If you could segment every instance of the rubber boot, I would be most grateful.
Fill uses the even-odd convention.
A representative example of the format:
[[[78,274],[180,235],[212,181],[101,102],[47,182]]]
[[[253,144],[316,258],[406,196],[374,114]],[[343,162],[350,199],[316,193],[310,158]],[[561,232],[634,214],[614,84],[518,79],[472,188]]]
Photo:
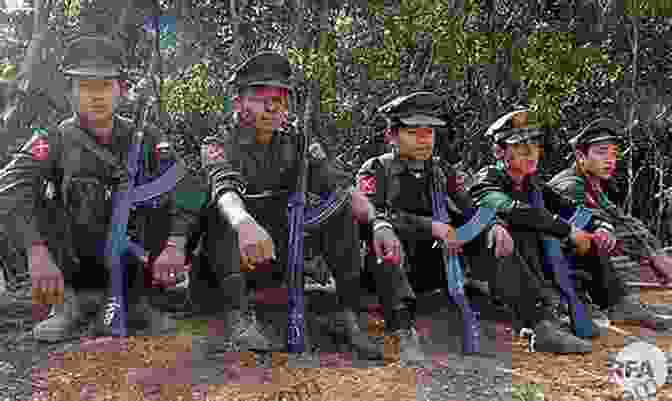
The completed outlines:
[[[641,324],[658,331],[664,331],[672,328],[672,320],[659,316],[640,303],[638,294],[631,294],[622,298],[619,303],[609,308],[608,314],[611,321],[615,321]]]
[[[422,350],[415,327],[412,311],[407,307],[395,308],[391,311],[387,313],[390,318],[385,320],[389,323],[388,329],[392,334],[386,338],[385,344],[386,348],[385,357],[387,359],[391,358],[395,360],[399,358],[403,366],[415,366],[427,361],[427,357]]]
[[[61,342],[72,338],[76,331],[83,326],[89,316],[95,314],[100,301],[105,291],[87,290],[76,291],[67,285],[64,289],[64,302],[58,305],[54,305],[48,318],[36,325],[33,329],[34,338],[39,341],[48,342]]]
[[[373,342],[367,331],[363,331],[360,326],[357,315],[352,309],[346,308],[341,312],[337,321],[342,324],[341,330],[333,330],[339,332],[342,336],[346,343],[350,345],[355,352],[359,355],[361,359],[376,360],[382,360],[384,355],[383,347]]]
[[[243,311],[239,309],[231,309],[225,312],[220,312],[217,316],[216,320],[223,321],[225,328],[223,332],[213,333],[209,333],[206,343],[207,358],[217,357],[215,355],[230,352],[261,351],[261,352],[280,351],[284,351],[266,337],[256,319]]]
[[[534,334],[530,340],[532,350],[538,352],[545,352],[565,354],[584,353],[588,353],[592,351],[592,343],[588,341],[579,338],[562,328],[561,322],[549,319],[544,319],[536,324],[532,330]]]

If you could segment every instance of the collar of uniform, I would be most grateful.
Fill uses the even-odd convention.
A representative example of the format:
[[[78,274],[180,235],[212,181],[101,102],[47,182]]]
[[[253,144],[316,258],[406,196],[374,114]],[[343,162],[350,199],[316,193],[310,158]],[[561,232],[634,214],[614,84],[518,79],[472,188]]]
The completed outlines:
[[[236,141],[241,145],[257,145],[256,140],[256,128],[237,127],[236,132]]]
[[[541,188],[541,183],[540,179],[537,174],[533,174],[535,175],[527,176],[523,183],[523,190],[529,191],[532,190],[537,190]],[[505,180],[507,188],[512,189],[516,186],[513,180],[507,171],[504,171],[503,174]]]
[[[115,114],[113,117],[113,124],[111,136],[113,144],[117,141],[115,139],[118,135],[119,130],[122,128],[122,121],[119,116]],[[74,113],[74,124],[88,134],[93,136],[95,139],[95,133],[94,129],[82,126],[80,117],[78,113]]]
[[[423,172],[425,169],[425,161],[409,160],[403,160],[396,156],[391,163],[391,173],[394,175],[398,175],[402,173],[407,171],[416,172]]]
[[[237,136],[237,141],[240,145],[252,147],[263,148],[265,149],[265,145],[258,144],[256,140],[256,128],[244,128],[238,127],[236,132]],[[270,146],[276,143],[278,139],[278,136],[282,134],[278,131],[274,131],[271,141]]]

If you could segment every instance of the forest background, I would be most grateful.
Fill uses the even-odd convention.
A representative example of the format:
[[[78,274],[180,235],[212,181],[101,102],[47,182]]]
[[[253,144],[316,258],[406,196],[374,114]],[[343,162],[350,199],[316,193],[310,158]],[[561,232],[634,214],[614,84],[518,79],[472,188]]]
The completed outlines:
[[[295,66],[298,94],[295,109],[304,128],[323,144],[331,158],[341,154],[345,160],[356,160],[355,152],[368,144],[381,127],[373,111],[390,98],[418,90],[433,90],[445,99],[441,113],[450,123],[441,133],[440,153],[471,175],[492,160],[484,131],[498,117],[518,105],[529,105],[535,121],[547,129],[547,146],[541,174],[547,179],[571,163],[568,139],[595,117],[611,117],[623,121],[628,128],[618,167],[619,205],[642,219],[669,244],[672,236],[672,183],[672,2],[623,0],[420,0],[384,1],[344,0],[0,0],[0,112],[0,149],[8,149],[3,158],[28,138],[33,128],[47,127],[72,113],[64,94],[65,81],[58,69],[65,43],[75,37],[96,32],[116,39],[126,50],[132,94],[123,110],[129,113],[150,100],[154,121],[167,131],[192,170],[199,171],[199,143],[230,113],[228,78],[236,65],[261,50],[275,50],[287,55]]]

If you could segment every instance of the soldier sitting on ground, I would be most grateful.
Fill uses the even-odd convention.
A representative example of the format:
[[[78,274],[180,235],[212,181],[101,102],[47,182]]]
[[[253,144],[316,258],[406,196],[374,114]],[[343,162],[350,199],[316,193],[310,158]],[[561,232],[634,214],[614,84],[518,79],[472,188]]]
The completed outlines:
[[[101,308],[102,301],[115,295],[108,292],[111,273],[104,257],[105,244],[111,229],[112,195],[126,187],[129,179],[126,167],[128,152],[136,131],[133,123],[114,114],[123,92],[121,88],[123,53],[115,44],[103,38],[85,37],[74,42],[67,51],[64,61],[64,73],[70,78],[70,97],[75,115],[58,126],[39,131],[15,154],[12,160],[0,173],[0,210],[4,218],[16,219],[17,237],[22,239],[27,252],[35,302],[53,304],[52,315],[34,327],[34,336],[39,340],[58,342],[67,339],[93,314],[98,313],[98,334],[111,334],[111,328],[106,322],[105,315],[119,310],[111,301]],[[171,229],[172,194],[161,195],[158,208],[138,207],[131,215],[128,236],[144,245],[159,275],[168,283],[185,264],[184,256],[167,242]],[[136,258],[128,258],[128,325],[131,330],[147,328],[158,317],[148,304],[143,261]],[[158,133],[147,127],[142,138],[145,149],[144,166],[146,175],[157,176],[160,152],[154,152],[161,142]],[[47,183],[52,183],[52,199],[40,198]]]
[[[511,307],[524,327],[532,328],[536,337],[536,350],[542,352],[573,353],[584,353],[592,351],[591,343],[565,331],[557,300],[559,291],[546,280],[543,265],[544,261],[543,236],[547,235],[560,239],[568,239],[585,253],[585,249],[590,247],[590,235],[558,218],[560,211],[567,209],[573,212],[576,205],[540,183],[536,173],[542,150],[540,138],[543,134],[541,130],[528,125],[528,110],[522,109],[505,115],[492,124],[486,135],[494,140],[494,152],[498,164],[485,167],[479,172],[470,192],[477,206],[497,209],[498,214],[507,224],[515,243],[515,250],[510,257],[498,259],[496,266],[472,263],[473,274],[485,277],[493,294]],[[530,204],[533,195],[540,194],[545,206]],[[621,290],[617,287],[613,287],[614,294]],[[593,323],[594,332],[598,329]]]
[[[641,221],[627,215],[608,199],[606,192],[606,188],[616,168],[617,146],[624,129],[622,124],[610,119],[598,119],[588,125],[569,142],[574,147],[576,162],[569,168],[559,173],[550,181],[549,185],[581,206],[592,209],[596,222],[593,226],[593,241],[597,246],[591,253],[579,258],[577,268],[591,273],[594,284],[590,295],[599,308],[608,309],[608,317],[613,321],[639,322],[661,330],[671,327],[672,321],[658,316],[641,305],[637,293],[627,293],[623,282],[617,276],[609,256],[615,249],[618,241],[622,250],[637,260],[644,259],[646,263],[652,263],[664,271],[670,272],[672,265],[672,257],[657,253],[661,247],[660,242],[654,238]]]
[[[457,255],[462,252],[463,242],[455,240],[455,228],[465,223],[466,219],[465,213],[471,208],[471,200],[467,193],[456,191],[455,179],[449,180],[439,159],[433,157],[435,127],[444,126],[445,122],[435,117],[435,110],[442,100],[432,92],[417,92],[410,95],[395,99],[378,109],[388,120],[388,135],[394,145],[394,152],[372,158],[365,162],[357,176],[359,187],[375,205],[376,215],[372,223],[372,243],[378,263],[367,263],[367,269],[373,279],[385,313],[386,328],[399,342],[402,361],[409,363],[421,362],[426,358],[420,347],[414,327],[416,297],[414,288],[421,291],[446,287],[445,267],[441,248],[433,246],[436,240],[444,242],[450,254]],[[448,211],[451,218],[450,224],[433,220],[432,194],[434,183],[450,196]],[[499,257],[505,255],[513,249],[512,239],[501,225],[496,224],[487,230],[496,244],[496,252]],[[480,253],[480,241],[473,241],[469,246],[472,252]]]
[[[192,283],[192,294],[201,296],[203,306],[215,297],[225,308],[207,311],[222,319],[226,328],[221,338],[209,337],[206,350],[215,355],[224,344],[221,340],[229,340],[244,349],[263,350],[280,349],[278,344],[273,344],[258,324],[248,304],[247,293],[248,281],[258,289],[279,287],[287,259],[289,228],[287,209],[290,193],[295,191],[300,153],[297,141],[301,137],[288,122],[292,87],[290,83],[291,66],[285,57],[274,53],[262,53],[245,62],[236,72],[231,81],[238,93],[233,102],[236,122],[234,127],[222,126],[218,135],[207,138],[203,148],[202,158],[209,182],[209,200],[202,244],[203,253]],[[373,209],[366,197],[352,188],[352,176],[334,168],[316,152],[312,152],[310,162],[308,199],[319,199],[322,194],[337,193],[339,207],[321,218],[313,227],[306,227],[319,241],[324,256],[334,276],[348,343],[367,358],[382,359],[382,349],[371,342],[366,331],[360,329],[357,317],[360,305],[359,289],[361,266],[359,251],[359,231],[355,219],[366,220]]]

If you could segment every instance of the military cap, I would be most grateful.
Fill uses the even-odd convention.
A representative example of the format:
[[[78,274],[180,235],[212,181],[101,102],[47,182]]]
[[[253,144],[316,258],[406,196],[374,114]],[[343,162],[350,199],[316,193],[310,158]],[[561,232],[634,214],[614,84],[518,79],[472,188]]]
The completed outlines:
[[[115,78],[121,76],[123,70],[124,58],[124,51],[112,41],[106,38],[97,36],[86,36],[73,41],[66,50],[62,69],[64,74],[74,76],[86,76],[100,78]]]
[[[530,127],[528,121],[529,113],[528,109],[520,109],[509,113],[499,118],[490,126],[486,132],[486,137],[492,137],[495,143],[516,144],[542,136],[544,132],[535,127]]]
[[[569,142],[571,146],[576,147],[580,145],[589,145],[600,142],[611,141],[618,141],[621,139],[624,127],[621,123],[615,120],[606,118],[600,118],[591,122],[584,128],[573,138]]]
[[[271,86],[287,88],[291,88],[290,78],[292,73],[291,65],[286,57],[274,52],[263,52],[254,56],[238,67],[228,82],[238,88],[242,88],[252,86]]]
[[[407,126],[445,126],[446,122],[436,117],[438,110],[443,100],[437,95],[431,92],[415,92],[406,96],[398,97],[378,108],[377,112],[383,115],[387,120],[389,127],[402,125]]]

